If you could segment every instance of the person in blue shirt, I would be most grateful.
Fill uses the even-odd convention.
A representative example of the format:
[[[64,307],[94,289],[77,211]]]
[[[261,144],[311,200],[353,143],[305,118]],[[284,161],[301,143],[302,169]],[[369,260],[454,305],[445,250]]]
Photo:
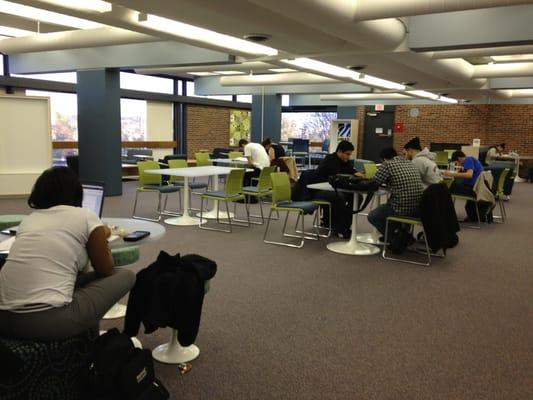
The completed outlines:
[[[484,170],[483,166],[477,158],[470,156],[467,157],[463,152],[458,150],[452,154],[451,161],[462,167],[462,171],[444,171],[442,175],[456,178],[450,188],[452,194],[471,196],[475,197],[476,195],[473,189],[476,182],[479,176]],[[473,221],[477,220],[477,215],[475,211],[475,203],[468,201],[465,206],[465,209],[468,216],[468,220]],[[481,209],[480,210],[480,215],[484,215],[484,214]]]

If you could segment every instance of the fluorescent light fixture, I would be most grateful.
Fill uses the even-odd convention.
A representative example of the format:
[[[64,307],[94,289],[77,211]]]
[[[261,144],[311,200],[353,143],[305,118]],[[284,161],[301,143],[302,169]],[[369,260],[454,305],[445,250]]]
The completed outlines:
[[[412,91],[407,91],[406,94],[411,95],[413,95],[419,97],[427,98],[433,100],[437,100],[439,97],[439,95],[429,92],[421,90],[414,90]]]
[[[79,10],[94,11],[102,13],[112,11],[112,4],[108,2],[99,0],[45,0],[45,2],[50,4]]]
[[[313,71],[340,78],[348,78],[360,83],[386,89],[403,90],[406,88],[404,85],[372,76],[353,71],[349,69],[307,58],[297,58],[295,59],[282,59],[281,62],[299,67],[304,69]]]
[[[37,33],[35,32],[4,26],[0,26],[0,35],[12,37],[21,37],[34,35]]]
[[[240,71],[222,70],[216,70],[218,71],[213,71],[214,73],[222,75],[242,75],[246,74],[246,72]]]
[[[139,14],[139,22],[146,26],[155,30],[176,36],[232,50],[247,54],[258,55],[276,56],[279,52],[273,48],[230,36],[206,29],[165,18],[149,14]]]
[[[454,104],[457,104],[458,102],[458,100],[451,98],[440,96],[439,97],[437,100],[443,102]]]
[[[324,94],[320,95],[320,100],[380,100],[409,99],[413,99],[408,96],[398,93],[346,93],[344,94]]]
[[[211,76],[218,75],[212,72],[199,71],[197,72],[188,72],[186,73],[192,75],[197,76]]]
[[[519,54],[515,55],[509,55],[495,56],[491,56],[491,59],[499,63],[516,62],[520,62],[533,61],[533,54]]]
[[[272,68],[268,70],[273,72],[280,73],[285,73],[296,72],[296,70],[289,68]]]
[[[0,13],[8,14],[39,21],[53,24],[67,26],[80,29],[91,29],[101,27],[104,25],[98,23],[62,14],[28,6],[10,2],[4,0],[0,0]]]

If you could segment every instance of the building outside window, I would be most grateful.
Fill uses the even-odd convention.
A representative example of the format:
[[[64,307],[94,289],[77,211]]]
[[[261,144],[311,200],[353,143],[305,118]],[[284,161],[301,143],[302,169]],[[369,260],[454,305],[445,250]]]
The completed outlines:
[[[308,139],[311,141],[315,141],[322,142],[329,138],[329,132],[331,121],[337,118],[337,113],[333,112],[282,112],[281,129],[281,141],[287,141],[291,138],[297,138]]]
[[[121,133],[122,141],[146,141],[147,133],[147,102],[144,100],[129,99],[121,98]]]

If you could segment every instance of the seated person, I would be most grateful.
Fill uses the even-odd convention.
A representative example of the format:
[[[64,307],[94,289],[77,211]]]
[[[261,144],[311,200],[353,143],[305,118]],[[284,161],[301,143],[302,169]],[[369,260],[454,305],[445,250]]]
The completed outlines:
[[[383,235],[385,234],[386,220],[388,216],[406,216],[416,217],[418,214],[419,204],[422,196],[423,188],[421,177],[419,172],[416,168],[413,163],[398,155],[394,148],[384,148],[379,156],[383,159],[383,164],[379,167],[373,180],[380,185],[386,185],[389,189],[391,194],[387,203],[380,206],[371,211],[368,215],[368,221]]]
[[[502,155],[505,149],[505,142],[494,146],[491,146],[488,150],[485,159],[485,164],[490,165],[493,160],[497,157]]]
[[[135,276],[133,272],[125,269],[114,269],[112,257],[106,241],[111,232],[92,211],[81,207],[83,194],[82,188],[74,172],[67,167],[55,167],[44,171],[35,183],[27,204],[35,210],[22,221],[4,266],[0,270],[0,335],[9,338],[44,341],[59,340],[75,336],[98,326],[98,322],[111,306],[127,293],[134,284]],[[95,271],[82,273],[89,260]]]
[[[317,191],[313,198],[320,199],[329,201],[332,205],[332,227],[335,234],[349,239],[351,233],[350,229],[352,221],[353,201],[353,195],[349,193],[326,191]],[[351,156],[354,150],[353,144],[348,141],[340,141],[335,152],[327,155],[321,162],[316,170],[317,180],[321,182],[328,181],[328,177],[340,174],[354,174],[355,170],[350,161]],[[325,208],[323,225],[326,225],[329,217]]]
[[[258,143],[250,143],[245,139],[241,139],[238,144],[240,152],[243,151],[244,155],[248,160],[248,163],[255,169],[251,172],[246,172],[244,180],[244,186],[252,186],[252,178],[259,177],[262,169],[266,167],[270,166],[270,159],[265,147]],[[254,203],[258,202],[256,196],[250,196],[249,202]]]
[[[476,195],[473,189],[478,178],[484,169],[479,160],[474,157],[470,156],[467,157],[463,152],[458,150],[452,154],[451,161],[457,165],[462,167],[462,171],[444,171],[442,175],[455,178],[455,179],[450,188],[451,193],[455,194],[475,197]],[[475,203],[467,201],[465,208],[468,218],[468,220],[475,221],[477,220],[476,207]]]
[[[428,148],[421,149],[420,141],[417,136],[406,143],[404,147],[405,153],[405,157],[409,160],[411,160],[421,175],[422,183],[425,189],[432,184],[438,183],[442,181],[442,175],[435,161],[435,153],[430,152]]]

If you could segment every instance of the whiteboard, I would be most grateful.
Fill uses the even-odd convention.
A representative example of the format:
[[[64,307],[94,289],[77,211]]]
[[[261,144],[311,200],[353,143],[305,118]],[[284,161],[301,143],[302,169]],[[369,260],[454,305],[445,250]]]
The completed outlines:
[[[49,98],[45,97],[6,95],[0,95],[0,195],[24,195],[29,194],[36,178],[46,169],[52,166],[52,150],[50,108]]]

